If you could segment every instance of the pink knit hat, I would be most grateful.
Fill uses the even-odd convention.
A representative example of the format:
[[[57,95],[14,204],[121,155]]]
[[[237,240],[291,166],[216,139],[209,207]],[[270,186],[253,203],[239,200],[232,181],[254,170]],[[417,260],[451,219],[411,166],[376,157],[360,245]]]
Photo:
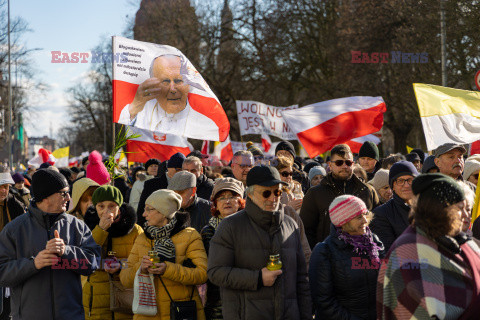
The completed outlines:
[[[343,195],[335,198],[330,205],[329,209],[330,219],[333,224],[337,227],[339,227],[347,223],[354,218],[369,211],[364,202],[359,198],[352,195]]]
[[[110,176],[107,169],[103,163],[101,154],[95,150],[90,153],[89,158],[89,163],[86,169],[86,177],[91,179],[96,182],[100,185],[106,184],[110,182]]]

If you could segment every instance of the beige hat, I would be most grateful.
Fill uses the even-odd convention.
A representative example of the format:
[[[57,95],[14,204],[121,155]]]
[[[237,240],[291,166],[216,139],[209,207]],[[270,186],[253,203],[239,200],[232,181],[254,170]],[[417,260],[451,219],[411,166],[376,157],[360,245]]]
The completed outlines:
[[[480,162],[473,160],[467,160],[464,165],[464,170],[462,175],[464,179],[464,180],[468,180],[469,177],[474,173],[479,170],[480,170]]]
[[[213,200],[218,193],[222,191],[228,190],[236,193],[243,197],[244,193],[244,187],[241,181],[238,180],[233,178],[228,177],[226,178],[222,178],[215,181],[214,187],[211,196],[211,200]]]
[[[70,203],[69,210],[70,211],[74,209],[77,205],[80,199],[85,192],[89,187],[95,186],[99,187],[100,185],[91,179],[87,178],[82,178],[75,181],[75,182],[72,187],[72,199]]]
[[[176,211],[180,209],[182,201],[182,197],[174,191],[165,189],[161,189],[154,192],[146,199],[145,203],[154,208],[162,214],[168,219],[172,219],[175,215]]]
[[[383,169],[379,169],[374,176],[374,178],[367,182],[373,186],[376,191],[377,191],[384,187],[389,185],[389,170]]]

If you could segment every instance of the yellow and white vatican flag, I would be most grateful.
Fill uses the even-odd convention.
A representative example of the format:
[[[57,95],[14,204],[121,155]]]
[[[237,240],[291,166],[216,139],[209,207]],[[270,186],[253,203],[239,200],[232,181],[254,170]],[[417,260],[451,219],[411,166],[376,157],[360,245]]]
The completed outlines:
[[[66,147],[57,149],[56,150],[52,152],[52,154],[56,159],[55,166],[58,168],[68,167],[69,165],[69,146]]]
[[[468,144],[480,139],[480,92],[463,90],[433,85],[428,84],[414,83],[413,86],[418,105],[428,150],[433,150],[445,143]]]

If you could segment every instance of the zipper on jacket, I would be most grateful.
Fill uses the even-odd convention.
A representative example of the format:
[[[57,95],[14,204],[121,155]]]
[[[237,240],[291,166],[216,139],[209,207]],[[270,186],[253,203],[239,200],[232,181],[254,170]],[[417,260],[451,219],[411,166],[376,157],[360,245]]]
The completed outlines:
[[[54,320],[56,319],[55,312],[55,301],[54,296],[53,277],[53,270],[50,265],[50,283],[51,297],[52,315],[52,319]],[[51,231],[50,220],[48,216],[45,216],[46,223],[47,229],[47,237],[48,241],[51,239],[50,232]]]
[[[91,312],[93,304],[93,286],[90,282],[90,276],[88,276],[87,280],[90,285],[90,290],[89,307],[89,317],[91,317]]]

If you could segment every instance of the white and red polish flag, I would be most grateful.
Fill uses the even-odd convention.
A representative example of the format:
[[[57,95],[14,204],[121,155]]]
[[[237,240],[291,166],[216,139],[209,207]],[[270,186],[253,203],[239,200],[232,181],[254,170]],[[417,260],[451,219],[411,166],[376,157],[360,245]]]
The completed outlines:
[[[220,159],[228,162],[232,160],[233,156],[233,151],[231,141],[229,135],[226,140],[224,142],[220,142],[218,141],[214,142],[214,146],[213,155],[218,157]]]
[[[272,142],[268,134],[262,132],[261,137],[262,146],[264,150],[264,151],[268,153],[272,145]]]
[[[162,161],[168,160],[175,153],[179,152],[187,156],[193,149],[186,138],[174,135],[166,134],[161,134],[146,130],[143,130],[136,128],[129,127],[129,131],[141,135],[140,137],[127,140],[127,144],[126,146],[128,162],[140,162],[144,163],[149,159],[156,158]]]
[[[202,154],[207,155],[209,154],[209,142],[208,140],[204,140],[202,144],[201,151]]]
[[[113,121],[119,123],[147,130],[203,140],[218,141],[224,141],[229,134],[230,124],[226,114],[218,99],[201,75],[183,53],[175,47],[133,40],[117,36],[113,36]],[[174,83],[171,79],[163,79],[157,86],[146,80],[152,78],[160,79],[164,74],[165,66],[161,66],[161,60],[156,59],[160,57],[168,58],[172,65],[175,91],[166,89]],[[130,114],[130,105],[137,95],[137,99],[148,100],[144,104],[143,109],[136,114]],[[171,114],[166,112],[168,105],[180,104],[183,109]],[[177,58],[179,63],[172,61],[172,57]],[[155,93],[151,90],[160,90]]]
[[[353,153],[359,153],[360,149],[365,142],[369,141],[374,143],[377,145],[381,142],[380,138],[379,138],[373,134],[368,134],[370,135],[362,136],[364,137],[355,138],[349,141],[345,142],[350,148]]]
[[[282,112],[283,117],[300,142],[311,158],[316,156],[329,150],[338,144],[379,131],[383,125],[383,115],[386,110],[386,106],[382,97],[359,96],[351,97],[330,100],[317,103],[297,109]]]

